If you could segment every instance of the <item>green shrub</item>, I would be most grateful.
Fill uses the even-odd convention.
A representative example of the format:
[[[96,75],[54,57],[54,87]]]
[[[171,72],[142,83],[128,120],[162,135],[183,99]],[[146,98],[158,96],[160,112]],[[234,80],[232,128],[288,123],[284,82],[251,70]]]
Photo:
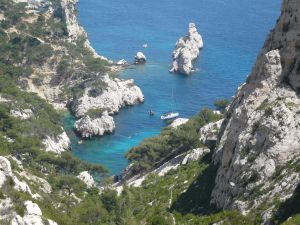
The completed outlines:
[[[93,109],[89,109],[86,113],[85,115],[88,116],[93,119],[98,118],[100,118],[107,109],[99,108],[91,108]]]
[[[214,113],[210,109],[204,108],[199,114],[192,118],[185,124],[175,129],[172,129],[168,127],[162,130],[160,135],[145,140],[138,146],[134,147],[126,154],[126,158],[130,160],[133,164],[130,170],[133,174],[143,171],[149,170],[163,163],[174,156],[197,147],[201,146],[198,135],[198,131],[201,127],[210,122],[217,121],[223,117]]]
[[[220,100],[216,100],[214,103],[214,105],[217,109],[218,110],[222,111],[223,112],[225,111],[226,107],[230,104],[230,100],[226,99],[218,99]]]
[[[53,50],[51,46],[46,44],[40,44],[42,45],[35,46],[31,48],[29,48],[26,55],[27,55],[27,63],[32,64],[36,64],[40,65],[43,63],[53,55]]]

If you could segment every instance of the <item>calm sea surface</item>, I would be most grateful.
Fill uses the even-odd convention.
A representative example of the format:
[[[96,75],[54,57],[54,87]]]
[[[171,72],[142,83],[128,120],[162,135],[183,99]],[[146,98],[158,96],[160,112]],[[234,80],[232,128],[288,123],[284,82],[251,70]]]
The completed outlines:
[[[244,82],[251,69],[269,31],[273,27],[280,12],[280,0],[266,0],[262,1],[252,0],[175,0],[153,0],[149,1],[133,0],[126,1],[116,0],[80,0],[78,7],[81,23],[87,31],[92,45],[98,53],[114,60],[124,59],[131,63],[137,51],[143,51],[148,60],[146,65],[132,68],[120,73],[121,78],[133,78],[142,90],[145,96],[145,103],[137,106],[122,109],[119,114],[115,116],[116,128],[115,133],[101,138],[85,141],[79,146],[78,139],[71,130],[75,119],[66,115],[64,122],[72,141],[73,154],[89,162],[104,164],[109,169],[111,174],[118,174],[126,167],[128,163],[124,156],[127,151],[145,139],[157,134],[165,124],[158,117],[164,112],[170,110],[173,90],[174,98],[174,110],[179,111],[182,117],[190,117],[199,112],[202,107],[212,107],[214,100],[225,97],[229,98],[234,95],[237,87]],[[171,53],[178,38],[186,34],[189,22],[195,22],[204,40],[204,47],[198,60],[195,64],[199,71],[189,76],[175,75],[168,72],[171,61]],[[157,114],[153,117],[149,117],[147,113],[151,107]],[[142,48],[143,43],[148,43],[148,48]]]

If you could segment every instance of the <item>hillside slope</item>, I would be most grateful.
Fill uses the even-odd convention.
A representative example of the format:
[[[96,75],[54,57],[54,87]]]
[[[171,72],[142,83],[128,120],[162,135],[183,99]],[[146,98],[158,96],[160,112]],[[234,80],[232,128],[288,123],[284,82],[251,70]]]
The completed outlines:
[[[272,209],[277,207],[277,203],[290,199],[299,184],[300,136],[300,100],[299,96],[300,82],[300,2],[296,0],[284,0],[282,6],[282,12],[276,26],[269,35],[258,57],[255,65],[245,84],[240,87],[227,113],[226,119],[221,128],[219,143],[214,156],[215,162],[220,164],[217,175],[215,187],[212,194],[212,203],[223,209],[238,209],[245,213],[251,210],[259,208],[265,211],[265,220],[269,218],[272,213]]]

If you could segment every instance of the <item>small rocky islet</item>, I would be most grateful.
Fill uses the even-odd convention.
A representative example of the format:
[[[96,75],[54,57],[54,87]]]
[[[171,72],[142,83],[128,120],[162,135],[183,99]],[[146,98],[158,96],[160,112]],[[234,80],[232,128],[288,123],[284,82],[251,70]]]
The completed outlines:
[[[203,48],[203,42],[202,37],[197,31],[196,25],[193,23],[189,23],[188,35],[180,38],[177,43],[172,55],[173,60],[170,72],[175,73],[181,73],[186,75],[190,75],[195,69],[193,67],[193,62],[199,55],[199,49]]]

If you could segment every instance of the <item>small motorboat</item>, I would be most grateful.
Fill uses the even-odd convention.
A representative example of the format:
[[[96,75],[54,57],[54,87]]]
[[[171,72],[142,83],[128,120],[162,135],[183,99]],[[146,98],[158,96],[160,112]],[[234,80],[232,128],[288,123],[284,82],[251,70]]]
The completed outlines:
[[[148,113],[150,116],[154,116],[155,113],[153,113],[155,112],[150,109]]]
[[[148,43],[147,45],[146,43],[142,45],[143,48],[147,48],[148,47]]]
[[[161,116],[161,120],[168,120],[173,119],[179,116],[179,113],[177,112],[168,112],[162,115]]]

